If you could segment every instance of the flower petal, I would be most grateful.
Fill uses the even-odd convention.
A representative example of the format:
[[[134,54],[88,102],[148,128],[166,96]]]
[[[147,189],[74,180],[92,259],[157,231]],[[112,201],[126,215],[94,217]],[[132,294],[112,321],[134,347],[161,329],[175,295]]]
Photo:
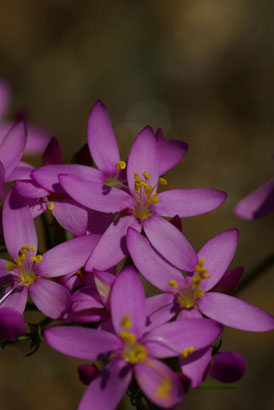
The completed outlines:
[[[238,241],[238,229],[231,229],[226,231],[225,231],[211,239],[202,247],[198,253],[198,259],[204,258],[203,268],[208,269],[209,278],[203,280],[201,286],[204,291],[210,290],[222,277],[234,256],[237,247]]]
[[[160,215],[168,217],[173,217],[177,214],[181,217],[188,217],[202,214],[213,210],[219,207],[223,203],[226,198],[226,192],[210,189],[196,188],[198,189],[177,189],[165,191],[158,194],[159,200],[154,206],[155,211]]]
[[[144,287],[137,273],[134,268],[128,266],[121,271],[114,283],[112,289],[110,302],[113,325],[117,334],[122,331],[126,331],[133,332],[138,339],[142,336],[145,328],[146,318],[146,307]],[[125,317],[128,317],[129,326],[124,325],[124,324]]]
[[[159,253],[172,264],[178,268],[188,271],[193,271],[197,265],[198,259],[196,254],[191,244],[179,230],[172,224],[157,215],[154,215],[144,220],[144,230],[149,240]]]
[[[34,246],[37,250],[37,236],[35,226],[30,211],[23,198],[16,192],[14,188],[11,188],[8,192],[4,201],[3,210],[3,229],[6,246],[11,258],[14,258],[18,256],[18,252],[23,245]]]
[[[211,291],[229,294],[233,292],[238,285],[244,271],[244,267],[239,267],[226,271],[219,281],[211,290]]]
[[[149,358],[146,361],[137,363],[135,366],[134,371],[136,379],[140,387],[150,400],[163,408],[172,408],[183,400],[184,394],[184,389],[183,384],[179,375],[175,373],[165,364],[157,360]]]
[[[50,202],[53,202],[54,206],[52,213],[56,219],[59,224],[66,230],[71,233],[75,236],[80,236],[85,234],[88,227],[88,223],[89,211],[73,199],[67,196],[54,199],[54,194],[51,201],[51,197],[49,197]]]
[[[43,165],[56,164],[61,164],[62,162],[62,153],[61,148],[59,142],[56,137],[52,137],[47,145],[42,157]]]
[[[67,194],[71,196],[72,198],[88,208],[108,213],[109,212],[119,212],[124,209],[133,207],[133,198],[126,192],[120,189],[108,186],[101,183],[96,183],[82,177],[71,175],[60,175],[59,179],[63,188]]]
[[[26,324],[24,320],[24,316],[16,310],[8,307],[0,307],[0,339],[11,341],[15,341],[17,337],[22,335],[26,333],[27,329]]]
[[[19,162],[21,157],[23,153],[26,142],[27,134],[26,125],[23,121],[19,121],[12,126],[8,131],[4,138],[1,142],[0,147],[0,159],[5,168],[6,175],[9,175],[15,168]]]
[[[161,358],[166,357],[178,356],[186,349],[190,347],[194,347],[194,351],[202,349],[212,344],[220,334],[223,328],[220,324],[214,321],[206,319],[194,319],[181,320],[164,324],[154,329],[145,335],[143,342],[153,356]]]
[[[98,100],[94,105],[90,113],[88,124],[88,145],[93,159],[98,168],[107,176],[115,175],[117,171],[116,164],[120,159],[120,157],[117,142],[113,130],[110,118],[104,104]]]
[[[41,198],[48,195],[50,191],[48,191],[43,188],[33,180],[25,180],[21,181],[17,181],[15,185],[16,189],[16,190],[20,195],[25,197],[34,199]]]
[[[197,305],[200,311],[205,315],[225,325],[242,330],[261,332],[272,330],[274,329],[274,318],[266,312],[259,308],[243,301],[232,296],[220,293],[210,292],[205,294],[197,300]]]
[[[50,346],[61,353],[76,358],[88,360],[94,360],[109,356],[109,354],[121,348],[122,346],[122,342],[115,334],[101,330],[80,327],[60,326],[55,326],[46,329],[44,332],[45,339]]]
[[[57,277],[81,269],[85,265],[86,261],[100,239],[100,235],[91,234],[89,235],[83,236],[71,239],[56,246],[45,253],[41,262],[37,263],[35,267],[37,274],[44,277]]]
[[[146,299],[146,314],[147,318],[146,323],[146,328],[145,332],[151,331],[154,327],[158,327],[161,324],[168,322],[171,318],[175,316],[177,312],[175,307],[174,300],[174,295],[165,293],[166,294],[162,294],[156,295]]]
[[[274,178],[272,180],[261,186],[257,189],[242,199],[235,207],[234,212],[238,217],[250,220],[258,219],[271,213],[274,211]]]
[[[7,110],[10,100],[10,89],[6,81],[2,79],[0,81],[0,120],[1,122]]]
[[[59,180],[59,174],[66,174],[83,177],[90,181],[103,183],[105,179],[103,173],[96,169],[91,167],[82,165],[74,164],[56,164],[54,165],[46,165],[41,167],[37,169],[32,172],[32,176],[37,183],[42,187],[49,191],[53,192],[62,193],[64,192],[60,185]]]
[[[126,236],[128,227],[132,227],[137,230],[141,232],[141,225],[137,219],[131,215],[123,216],[113,221],[102,236],[93,252],[87,262],[85,268],[88,271],[92,271],[93,269],[102,270],[102,271],[106,270],[120,262],[128,253],[126,242]]]
[[[85,393],[78,407],[78,410],[89,410],[93,409],[108,410],[115,410],[120,401],[124,395],[129,385],[132,378],[132,370],[124,360],[115,359],[105,366],[90,384]]]
[[[37,278],[33,284],[29,285],[29,291],[34,303],[41,312],[53,319],[57,319],[60,317],[68,310],[70,301],[70,294],[68,289],[58,283],[45,279],[41,278]]]
[[[19,313],[23,313],[25,309],[27,301],[28,295],[27,287],[24,285],[20,285],[16,287],[15,287],[13,291],[10,294],[1,304],[1,308],[3,307],[7,307],[12,308],[19,312]],[[13,285],[10,287],[5,288],[5,289],[4,293],[8,293],[8,291],[15,285]],[[2,293],[0,298],[3,297]]]
[[[138,173],[141,178],[143,177],[143,172],[147,172],[150,176],[148,183],[153,186],[158,183],[159,171],[159,163],[157,151],[157,145],[153,131],[150,127],[145,127],[136,137],[130,152],[127,165],[127,176],[129,188],[131,193],[134,194],[135,192],[134,186],[135,186],[134,174]]]
[[[211,346],[208,348],[202,349],[196,352],[194,351],[188,358],[184,359],[180,359],[180,364],[183,374],[187,376],[191,381],[191,387],[194,388],[198,387],[204,380],[207,374],[211,359],[212,355],[212,350]]]
[[[233,351],[227,351],[221,352],[216,354],[213,359],[213,362],[209,370],[210,376],[219,381],[223,383],[234,383],[240,380],[243,376],[245,372],[246,368],[246,362],[243,356],[237,352]]]
[[[172,292],[174,291],[169,282],[171,280],[176,281],[181,287],[186,283],[181,272],[171,265],[156,252],[145,237],[132,228],[129,227],[127,237],[127,244],[129,252],[137,268],[145,277],[145,278],[155,286],[160,289],[167,292]]]
[[[177,140],[163,140],[157,142],[157,151],[159,162],[159,175],[162,175],[179,163],[184,156],[187,152],[188,146],[185,142]]]

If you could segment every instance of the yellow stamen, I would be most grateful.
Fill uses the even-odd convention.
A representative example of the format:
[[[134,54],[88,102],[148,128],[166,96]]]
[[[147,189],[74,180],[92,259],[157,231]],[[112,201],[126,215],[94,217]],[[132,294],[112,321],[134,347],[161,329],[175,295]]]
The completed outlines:
[[[38,255],[31,257],[30,256],[30,260],[38,263],[41,262],[43,257],[41,256],[43,255],[38,254]]]
[[[134,333],[129,332],[125,331],[120,331],[119,334],[120,337],[126,342],[130,345],[133,346],[137,344],[137,339]]]
[[[159,197],[156,195],[154,195],[150,200],[151,203],[155,203],[159,202]]]
[[[176,280],[170,279],[169,281],[169,285],[174,288],[177,288],[178,286],[178,282]]]
[[[53,202],[48,202],[48,209],[49,211],[53,211],[54,210],[54,206],[55,207]]]
[[[5,265],[6,269],[10,271],[11,271],[17,268],[17,266],[11,262],[6,262]]]
[[[121,323],[121,325],[127,330],[129,330],[132,326],[132,322],[131,322],[129,313],[128,313],[122,318]]]
[[[123,161],[118,161],[116,164],[117,171],[118,170],[122,170],[126,168],[126,163]]]
[[[186,348],[182,351],[181,356],[183,358],[187,358],[190,354],[194,352],[195,348],[192,346],[187,348]]]
[[[147,181],[148,179],[149,181],[150,177],[149,173],[145,172],[143,172],[143,175]]]
[[[134,174],[134,178],[135,182],[141,182],[141,179],[138,173],[136,171]]]
[[[165,178],[161,177],[158,179],[158,183],[161,185],[167,185],[167,180]]]
[[[143,362],[147,357],[147,352],[146,348],[142,345],[137,345],[133,350],[129,349],[125,348],[125,349],[123,352],[123,358],[127,361],[133,363]]]

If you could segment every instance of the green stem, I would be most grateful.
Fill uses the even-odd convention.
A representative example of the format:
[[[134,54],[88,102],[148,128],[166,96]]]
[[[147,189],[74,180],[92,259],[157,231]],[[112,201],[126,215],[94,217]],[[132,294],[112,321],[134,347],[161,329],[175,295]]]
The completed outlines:
[[[273,253],[256,266],[247,274],[245,278],[240,284],[236,290],[235,289],[234,295],[237,294],[246,288],[250,283],[256,279],[258,279],[261,277],[260,274],[261,273],[268,269],[270,266],[274,264],[274,253]]]

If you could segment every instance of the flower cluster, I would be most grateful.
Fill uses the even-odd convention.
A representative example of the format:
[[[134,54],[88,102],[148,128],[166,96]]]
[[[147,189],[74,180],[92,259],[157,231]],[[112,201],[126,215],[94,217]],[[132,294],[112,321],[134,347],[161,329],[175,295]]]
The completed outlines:
[[[12,342],[25,335],[32,337],[33,329],[27,327],[23,316],[28,302],[46,316],[38,331],[53,348],[66,355],[90,361],[95,361],[100,368],[86,364],[79,367],[80,378],[88,387],[79,405],[78,410],[114,410],[126,392],[134,392],[163,408],[172,408],[181,402],[189,389],[198,387],[208,375],[224,383],[235,382],[241,378],[245,370],[245,361],[239,353],[231,351],[221,352],[219,339],[224,325],[243,330],[261,332],[274,329],[274,318],[262,310],[231,295],[237,286],[243,273],[243,268],[228,269],[237,248],[238,234],[236,229],[227,230],[212,238],[197,252],[182,231],[181,218],[202,214],[218,208],[226,198],[225,192],[210,188],[178,189],[166,190],[168,182],[163,175],[182,160],[187,151],[187,144],[177,140],[165,140],[160,129],[155,134],[150,127],[143,128],[136,137],[127,158],[121,158],[108,113],[103,103],[98,100],[92,108],[88,123],[88,147],[93,163],[86,164],[84,150],[78,157],[78,163],[64,164],[60,147],[56,138],[52,138],[43,152],[43,166],[36,169],[20,160],[27,145],[32,146],[32,136],[29,143],[29,129],[23,121],[16,122],[0,135],[0,162],[3,236],[10,259],[0,259],[0,340]],[[66,231],[68,240],[51,241],[46,252],[41,255],[34,219],[41,215],[47,221],[58,224]],[[140,274],[162,292],[147,298]],[[5,104],[5,90],[0,84],[0,116]]]

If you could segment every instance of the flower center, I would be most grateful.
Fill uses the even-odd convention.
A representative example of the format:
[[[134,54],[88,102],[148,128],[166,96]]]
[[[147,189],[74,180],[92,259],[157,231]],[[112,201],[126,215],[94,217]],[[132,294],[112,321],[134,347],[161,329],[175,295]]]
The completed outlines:
[[[152,213],[152,204],[159,202],[159,197],[157,196],[157,192],[158,184],[162,185],[166,185],[167,181],[163,178],[158,178],[158,183],[154,187],[148,184],[149,179],[150,181],[150,176],[147,172],[143,172],[143,178],[140,177],[138,173],[134,173],[135,187],[135,192],[134,196],[135,204],[134,213],[137,218],[141,219],[145,219],[149,217]]]
[[[194,274],[190,283],[186,284],[180,288],[176,280],[170,279],[168,284],[174,289],[174,293],[177,297],[177,300],[181,308],[189,309],[194,307],[197,299],[204,295],[204,291],[201,288],[201,284],[202,280],[211,277],[207,272],[209,270],[203,267],[205,258],[201,258],[198,264],[195,269]]]
[[[132,363],[136,363],[144,361],[147,357],[147,350],[142,344],[138,343],[137,337],[134,333],[129,331],[132,327],[132,323],[128,313],[122,318],[121,324],[125,330],[120,331],[119,334],[120,338],[124,341],[124,345],[123,350],[121,354],[124,359],[128,362]]]
[[[126,163],[123,161],[119,161],[116,163],[116,167],[117,171],[115,175],[112,175],[106,178],[105,183],[105,185],[112,187],[119,188],[125,188],[125,186],[121,180],[120,181],[120,177],[119,172],[125,169],[126,167]]]
[[[32,267],[34,262],[41,262],[42,258],[42,255],[28,256],[29,252],[35,252],[35,247],[33,246],[24,245],[18,252],[18,257],[14,258],[15,263],[11,262],[6,262],[5,266],[8,271],[14,271],[18,278],[18,282],[23,285],[28,286],[33,283],[36,279],[36,274]]]

